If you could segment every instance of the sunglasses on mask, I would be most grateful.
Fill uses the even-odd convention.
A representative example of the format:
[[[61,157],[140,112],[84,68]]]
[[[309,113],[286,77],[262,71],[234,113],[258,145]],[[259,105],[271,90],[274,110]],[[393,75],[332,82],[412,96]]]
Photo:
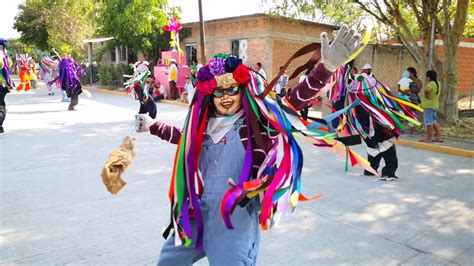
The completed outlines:
[[[223,97],[224,95],[225,94],[229,96],[234,96],[238,94],[239,92],[239,88],[237,85],[236,87],[226,88],[228,89],[219,88],[215,89],[213,93],[214,97],[219,98]]]

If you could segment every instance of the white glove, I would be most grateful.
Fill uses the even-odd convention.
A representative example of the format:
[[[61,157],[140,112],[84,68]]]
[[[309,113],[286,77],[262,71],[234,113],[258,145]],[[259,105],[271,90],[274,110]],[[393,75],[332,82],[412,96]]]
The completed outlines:
[[[338,67],[344,64],[345,61],[361,47],[363,46],[363,42],[359,42],[360,36],[356,34],[354,30],[348,30],[347,26],[343,25],[338,32],[336,36],[331,44],[329,44],[329,40],[326,32],[321,33],[321,54],[322,62],[328,71],[334,72]]]
[[[137,114],[135,117],[135,128],[137,132],[145,132],[149,131],[150,127],[155,123],[155,120],[145,114]]]

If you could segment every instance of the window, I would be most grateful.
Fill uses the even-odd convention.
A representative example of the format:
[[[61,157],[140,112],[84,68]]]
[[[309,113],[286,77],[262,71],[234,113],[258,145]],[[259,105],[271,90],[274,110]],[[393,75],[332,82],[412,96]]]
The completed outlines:
[[[237,56],[235,57],[239,57],[239,40],[231,40],[231,54]]]
[[[231,53],[241,59],[243,60],[241,61],[245,64],[247,60],[247,56],[248,40],[246,39],[240,39],[238,40],[231,40]]]
[[[126,61],[127,54],[127,50],[125,46],[121,45],[120,48],[121,53],[120,54],[120,61]]]
[[[197,65],[197,45],[195,44],[187,44],[185,45],[186,59],[186,64],[189,66],[193,65],[193,63],[196,63]]]

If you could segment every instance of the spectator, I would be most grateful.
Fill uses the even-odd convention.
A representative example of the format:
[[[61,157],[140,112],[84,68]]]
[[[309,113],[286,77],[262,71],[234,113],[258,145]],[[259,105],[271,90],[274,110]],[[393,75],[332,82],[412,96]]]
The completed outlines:
[[[189,77],[186,77],[185,85],[184,90],[180,96],[180,101],[184,103],[188,103],[190,102],[188,98],[189,97],[188,90],[187,90],[190,83],[190,81]]]
[[[367,65],[366,63],[363,67],[362,73],[365,73],[370,76],[374,75],[372,73],[372,67],[371,65],[367,63]]]
[[[410,91],[409,86],[412,81],[409,77],[409,75],[408,71],[404,71],[402,74],[402,78],[399,80],[398,85],[398,89],[399,93],[409,96],[411,94]]]
[[[410,101],[414,104],[418,106],[421,102],[419,94],[421,91],[423,86],[422,82],[417,76],[417,72],[415,68],[414,67],[411,67],[407,68],[407,71],[411,80],[410,84],[409,85],[409,93]],[[415,127],[411,125],[410,130],[410,134],[413,135],[414,133]],[[417,115],[418,118],[421,112],[415,111]]]
[[[190,77],[186,77],[185,92],[187,95],[187,99],[188,103],[192,103],[192,102],[194,95],[195,89],[190,79]]]
[[[267,79],[266,72],[263,70],[262,65],[260,62],[257,62],[257,69],[256,69],[259,74],[266,80]]]
[[[153,92],[153,99],[157,102],[164,99],[168,98],[168,94],[166,90],[165,86],[162,85],[160,81],[156,81],[155,84],[155,89]]]
[[[423,117],[424,123],[426,127],[427,133],[426,137],[420,140],[422,142],[443,142],[442,135],[441,137],[440,127],[437,121],[437,114],[439,107],[439,100],[440,92],[441,88],[437,80],[437,74],[434,70],[430,70],[426,72],[426,84],[422,93],[421,94],[421,103],[424,110]],[[432,137],[434,131],[436,137]]]
[[[276,93],[282,97],[284,97],[286,92],[286,88],[288,81],[288,76],[283,69],[283,66],[280,67],[280,72],[284,71],[283,72],[278,81],[276,84],[275,89]]]
[[[407,70],[410,80],[411,78],[411,82],[409,85],[409,91],[410,101],[418,106],[421,102],[420,97],[419,98],[419,94],[421,91],[423,86],[422,82],[417,76],[417,72],[415,68],[411,67],[410,66]]]
[[[158,81],[156,81],[156,83],[154,78],[150,76],[148,79],[148,83],[150,88],[151,88],[152,94],[153,100],[154,98],[154,102],[157,102],[164,99],[166,96],[166,90],[162,84]]]
[[[178,67],[175,59],[171,59],[168,71],[168,77],[170,94],[170,98],[174,100],[179,98],[179,95],[177,87],[178,71]]]

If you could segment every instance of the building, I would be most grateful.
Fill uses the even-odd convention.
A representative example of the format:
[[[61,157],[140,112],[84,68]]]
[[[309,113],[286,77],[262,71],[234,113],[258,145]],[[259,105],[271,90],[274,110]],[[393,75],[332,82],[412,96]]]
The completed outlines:
[[[322,32],[326,32],[330,33],[336,29],[336,26],[306,21],[297,20],[281,17],[277,17],[265,14],[254,14],[250,15],[205,21],[206,55],[208,61],[214,54],[221,53],[229,53],[239,56],[250,67],[255,68],[257,62],[261,62],[266,73],[269,79],[277,74],[280,68],[293,53],[306,44],[314,42],[320,42],[319,36]],[[200,54],[199,27],[199,22],[183,24],[183,26],[191,30],[190,36],[180,42],[186,52],[188,64],[190,64],[194,61],[201,62]],[[287,71],[287,73],[292,73],[295,68],[305,63],[311,55],[294,61]]]
[[[337,26],[306,21],[296,20],[264,14],[254,14],[250,15],[205,21],[206,55],[208,61],[215,53],[230,53],[239,56],[248,66],[255,68],[256,62],[261,62],[269,80],[277,74],[279,69],[294,52],[306,44],[313,42],[320,42],[320,33],[325,31],[331,36],[333,31],[337,29]],[[404,46],[399,44],[386,43],[382,44],[369,44],[357,58],[354,65],[360,69],[366,63],[370,63],[376,76],[392,88],[396,88],[403,71],[408,67],[413,66],[418,70],[420,79],[424,80],[424,70],[417,65]],[[459,49],[457,63],[459,72],[458,95],[468,95],[472,93],[472,87],[474,83],[474,45],[474,38],[462,38]],[[188,65],[194,61],[202,63],[200,58],[199,22],[195,22],[182,25],[191,30],[191,36],[180,41],[186,53]],[[303,64],[309,59],[310,55],[295,60],[288,68],[286,74],[291,74],[298,66]],[[436,47],[442,58],[443,55],[442,42],[436,41]],[[290,87],[295,85],[297,78],[289,83]]]

